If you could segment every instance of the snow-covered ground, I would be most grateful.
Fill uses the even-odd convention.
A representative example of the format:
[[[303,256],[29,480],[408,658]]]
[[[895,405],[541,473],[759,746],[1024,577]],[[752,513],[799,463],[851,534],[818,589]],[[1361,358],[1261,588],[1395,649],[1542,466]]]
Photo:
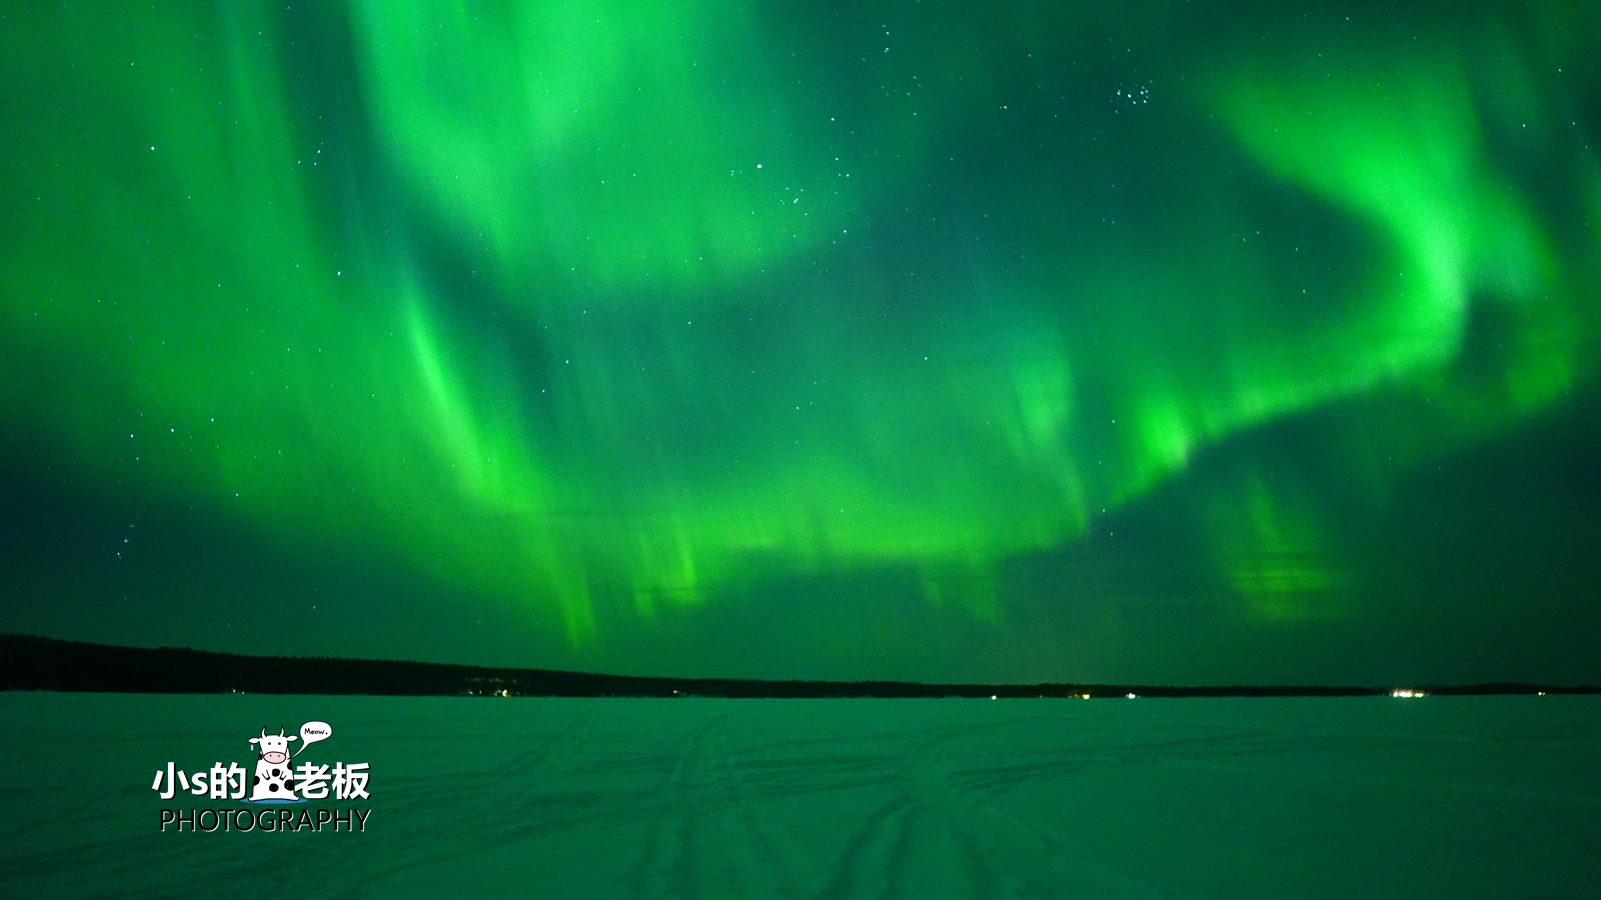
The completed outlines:
[[[1244,897],[1438,898],[1601,897],[1601,697],[1271,699],[730,701],[98,695],[0,693],[0,896],[687,898]],[[150,783],[170,760],[189,770],[256,760],[248,737],[311,720],[329,722],[334,736],[305,750],[300,761],[370,763],[370,801],[322,801],[291,809],[371,808],[365,832],[161,832],[160,809],[244,809],[247,804],[182,795],[163,801]]]

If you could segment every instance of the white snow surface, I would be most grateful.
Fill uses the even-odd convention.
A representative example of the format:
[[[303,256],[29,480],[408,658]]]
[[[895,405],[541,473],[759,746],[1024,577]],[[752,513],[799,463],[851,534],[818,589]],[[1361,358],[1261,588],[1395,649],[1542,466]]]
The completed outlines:
[[[190,696],[0,693],[0,896],[91,897],[794,898],[1428,898],[1601,897],[1601,697],[1429,697],[1416,699],[780,700]],[[370,801],[307,804],[372,809],[365,833],[162,833],[161,808],[243,808],[245,804],[185,796],[163,801],[149,784],[170,759],[188,770],[252,759],[248,736],[310,720],[330,722],[333,737],[308,749],[301,761],[371,763]]]

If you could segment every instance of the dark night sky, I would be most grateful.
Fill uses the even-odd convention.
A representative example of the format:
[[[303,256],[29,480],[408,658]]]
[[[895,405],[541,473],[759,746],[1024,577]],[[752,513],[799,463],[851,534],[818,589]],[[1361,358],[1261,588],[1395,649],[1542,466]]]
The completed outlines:
[[[118,643],[698,676],[1170,682],[1601,682],[1601,6],[1582,3],[1095,4],[849,3],[371,3],[159,5],[153,10],[13,4],[0,31],[0,630]]]

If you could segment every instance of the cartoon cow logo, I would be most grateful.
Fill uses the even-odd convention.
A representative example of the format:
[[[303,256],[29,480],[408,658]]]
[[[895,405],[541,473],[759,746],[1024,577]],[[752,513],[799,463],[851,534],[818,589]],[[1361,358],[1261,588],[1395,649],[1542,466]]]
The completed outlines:
[[[286,736],[282,727],[278,736],[269,736],[263,727],[260,737],[249,738],[249,742],[257,745],[259,756],[255,771],[255,779],[250,801],[300,802],[301,798],[296,794],[291,759],[288,749],[289,742],[298,740],[297,736]]]

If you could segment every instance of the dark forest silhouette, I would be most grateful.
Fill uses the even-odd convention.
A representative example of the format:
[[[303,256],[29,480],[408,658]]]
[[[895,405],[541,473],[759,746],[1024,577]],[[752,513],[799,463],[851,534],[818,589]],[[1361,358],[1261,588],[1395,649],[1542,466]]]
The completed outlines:
[[[496,668],[417,662],[350,659],[248,656],[181,648],[139,648],[66,641],[26,635],[0,635],[0,689],[87,692],[323,694],[361,695],[478,696],[805,698],[875,697],[880,698],[1038,698],[1207,697],[1332,696],[1388,695],[1396,686],[1170,686],[1085,684],[983,685],[877,681],[847,682],[640,677],[534,669]],[[1601,688],[1495,683],[1474,685],[1405,687],[1431,694],[1459,695],[1482,694],[1599,693]]]

